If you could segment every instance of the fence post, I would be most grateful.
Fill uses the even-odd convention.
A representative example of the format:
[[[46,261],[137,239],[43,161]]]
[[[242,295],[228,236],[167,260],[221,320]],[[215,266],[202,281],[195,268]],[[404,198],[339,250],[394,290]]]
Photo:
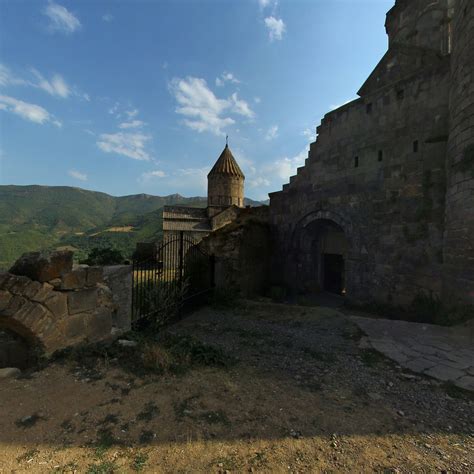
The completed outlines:
[[[179,287],[181,291],[182,289],[183,278],[184,262],[184,231],[180,231],[179,252]]]

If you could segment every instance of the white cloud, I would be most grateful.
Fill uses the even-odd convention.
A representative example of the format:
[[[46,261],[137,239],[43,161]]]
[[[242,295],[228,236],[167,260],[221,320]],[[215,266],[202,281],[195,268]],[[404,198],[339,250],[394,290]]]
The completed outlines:
[[[184,123],[190,128],[199,132],[208,131],[217,135],[224,135],[222,129],[236,122],[230,117],[222,117],[223,112],[229,107],[228,101],[217,98],[214,94],[208,87],[206,81],[202,79],[194,77],[189,77],[185,79],[173,79],[170,85],[170,91],[174,96],[178,104],[175,112],[186,117]]]
[[[102,20],[106,22],[111,22],[114,18],[112,14],[108,13],[102,16]]]
[[[288,180],[290,176],[295,175],[298,167],[303,166],[308,155],[307,149],[305,147],[300,153],[295,156],[290,158],[286,157],[281,158],[273,162],[263,166],[264,175],[269,176],[273,176],[280,179],[284,180]]]
[[[286,26],[282,19],[278,19],[273,16],[271,16],[264,19],[265,24],[268,30],[269,36],[270,41],[281,40],[286,30]]]
[[[220,77],[216,78],[216,82],[215,80],[217,86],[220,87],[224,86],[226,82],[232,83],[235,84],[239,84],[241,81],[236,78],[233,74],[228,72],[224,72]]]
[[[139,112],[139,110],[137,109],[132,109],[130,110],[125,112],[129,119],[131,119],[137,116]]]
[[[88,177],[87,174],[79,172],[79,171],[72,169],[68,171],[68,175],[78,180],[83,181],[87,181]]]
[[[307,138],[308,140],[313,141],[315,140],[315,132],[313,129],[307,128],[301,132],[301,135]]]
[[[236,123],[234,119],[224,115],[232,114],[236,114],[251,118],[255,115],[246,101],[238,98],[237,93],[232,94],[231,98],[225,99],[219,99],[209,87],[204,79],[193,77],[188,77],[184,79],[176,78],[171,81],[169,88],[171,93],[177,101],[176,113],[184,116],[184,124],[193,130],[200,132],[210,132],[220,136],[224,135],[223,130],[227,127]]]
[[[238,98],[237,93],[233,93],[231,97],[232,109],[235,113],[245,116],[249,118],[253,118],[255,116],[254,112],[250,109],[249,104],[245,101],[241,99]]]
[[[254,178],[249,181],[249,186],[252,188],[269,187],[271,183],[270,182],[268,179],[260,176],[255,178]]]
[[[278,125],[272,125],[268,130],[265,135],[265,140],[270,141],[278,137],[278,132],[279,128]]]
[[[49,26],[50,31],[55,32],[59,32],[67,34],[73,33],[81,28],[81,23],[77,17],[69,11],[63,6],[50,1],[43,11],[44,14],[50,19]]]
[[[101,134],[97,142],[97,146],[103,151],[109,153],[116,153],[137,160],[142,160],[147,161],[152,159],[146,149],[146,144],[151,138],[151,136],[140,133],[117,132],[113,134]]]
[[[267,7],[271,5],[273,5],[277,3],[277,0],[258,0],[259,5],[262,9]]]
[[[31,70],[38,80],[38,82],[34,87],[38,87],[53,96],[57,96],[63,98],[67,98],[71,94],[71,90],[63,78],[59,74],[54,75],[50,81],[44,78],[36,69]]]
[[[0,64],[0,86],[19,85],[28,85],[28,82],[25,80],[20,78],[13,75],[9,68],[2,64]]]
[[[56,119],[45,109],[39,105],[28,103],[12,97],[3,95],[0,95],[0,109],[16,114],[26,120],[28,120],[38,124],[51,123],[58,127],[62,127],[62,123]]]
[[[142,173],[141,177],[141,181],[146,182],[152,180],[150,179],[159,178],[163,178],[167,176],[165,172],[161,170],[152,170],[154,171],[146,172]]]
[[[261,103],[261,98],[259,97],[255,97],[254,100],[254,102],[258,104]]]
[[[139,128],[145,125],[145,122],[144,122],[140,120],[134,120],[130,122],[124,122],[120,124],[119,123],[119,128],[122,129]]]

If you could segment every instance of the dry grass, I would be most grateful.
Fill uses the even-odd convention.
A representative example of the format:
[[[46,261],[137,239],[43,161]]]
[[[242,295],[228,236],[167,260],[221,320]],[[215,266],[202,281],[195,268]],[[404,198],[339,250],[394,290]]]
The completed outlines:
[[[357,388],[340,371],[347,361],[335,367],[342,355],[334,348],[334,361],[326,357],[328,347],[313,347],[311,351],[299,350],[297,334],[307,335],[315,324],[321,324],[324,340],[332,338],[330,331],[345,330],[344,321],[334,311],[261,304],[250,304],[240,309],[238,321],[232,311],[216,312],[203,311],[171,328],[193,335],[194,339],[174,337],[163,343],[145,342],[138,351],[96,358],[83,365],[78,358],[50,365],[30,378],[2,382],[0,389],[0,472],[70,472],[87,473],[138,472],[168,473],[201,472],[393,472],[474,471],[474,439],[469,436],[469,428],[442,414],[433,415],[434,405],[424,409],[404,400],[405,417],[397,414],[400,400],[385,397],[370,399],[367,386]],[[401,378],[382,360],[360,368],[353,380],[363,376],[396,381],[409,395],[421,391],[415,382]],[[293,369],[305,364],[320,367],[317,387],[294,377]],[[294,332],[293,348],[284,346],[276,331],[279,326]],[[223,357],[222,349],[214,349],[209,344],[219,344],[241,361],[235,364],[219,364]],[[469,410],[469,400],[454,399],[447,402],[453,415],[461,408]],[[188,362],[188,370],[176,372],[170,369],[177,360]],[[447,401],[442,387],[429,386],[427,390]],[[30,427],[17,422],[35,413],[37,419]],[[357,343],[341,335],[341,341],[352,349]],[[148,372],[135,371],[132,361],[144,365]],[[124,368],[122,358],[128,358],[131,364]]]

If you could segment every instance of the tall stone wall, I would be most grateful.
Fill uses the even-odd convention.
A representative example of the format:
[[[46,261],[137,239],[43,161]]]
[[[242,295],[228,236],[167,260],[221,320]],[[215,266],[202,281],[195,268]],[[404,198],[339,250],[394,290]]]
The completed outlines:
[[[446,298],[453,294],[474,304],[474,2],[470,0],[457,0],[454,23],[450,101],[450,134],[446,167],[448,178],[446,209],[446,227],[444,253],[445,263],[445,277],[444,281]]]
[[[443,245],[446,176],[445,163],[449,124],[449,97],[450,65],[449,56],[436,55],[423,49],[408,49],[395,45],[384,57],[362,89],[360,98],[326,115],[318,129],[317,141],[311,144],[307,162],[281,191],[270,195],[271,222],[277,238],[273,275],[277,275],[280,281],[296,290],[303,290],[313,255],[301,243],[315,220],[329,220],[343,229],[348,245],[346,268],[347,295],[354,300],[378,299],[386,302],[409,303],[419,291],[442,293]],[[397,74],[392,73],[396,64]]]
[[[455,0],[397,0],[396,4],[389,12],[387,16],[386,27],[389,40],[391,46],[396,43],[407,44],[414,46],[431,49],[439,52],[442,54],[448,54],[450,50],[451,21],[452,9]]]

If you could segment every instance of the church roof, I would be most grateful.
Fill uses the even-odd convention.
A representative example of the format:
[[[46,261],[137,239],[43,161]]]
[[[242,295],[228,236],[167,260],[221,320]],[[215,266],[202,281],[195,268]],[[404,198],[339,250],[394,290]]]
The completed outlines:
[[[208,177],[214,175],[219,175],[219,174],[235,176],[245,178],[243,173],[240,168],[232,154],[227,144],[226,146],[208,175]]]

